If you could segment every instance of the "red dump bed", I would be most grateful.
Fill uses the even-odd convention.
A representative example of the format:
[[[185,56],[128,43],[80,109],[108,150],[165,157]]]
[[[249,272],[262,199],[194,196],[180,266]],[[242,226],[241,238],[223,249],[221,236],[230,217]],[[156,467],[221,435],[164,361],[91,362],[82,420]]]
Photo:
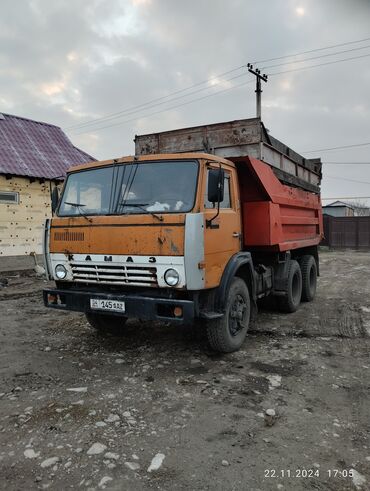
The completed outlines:
[[[244,247],[249,249],[253,248],[273,251],[282,251],[311,246],[319,244],[323,236],[323,225],[320,195],[294,187],[282,184],[275,175],[270,166],[256,159],[249,157],[228,159],[233,160],[238,170],[243,220],[243,233]]]

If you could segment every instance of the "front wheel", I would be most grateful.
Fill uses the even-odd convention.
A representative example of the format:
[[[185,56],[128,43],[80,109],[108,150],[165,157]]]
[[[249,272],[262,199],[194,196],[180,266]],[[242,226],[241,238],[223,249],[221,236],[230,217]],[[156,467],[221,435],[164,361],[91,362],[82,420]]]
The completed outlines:
[[[226,304],[226,312],[222,318],[208,321],[207,328],[207,335],[208,341],[212,349],[218,352],[225,353],[232,352],[238,350],[245,340],[249,325],[251,310],[251,306],[248,288],[244,281],[240,278],[234,278],[230,287]]]
[[[99,333],[106,334],[118,335],[122,334],[123,328],[128,318],[121,316],[117,316],[106,314],[93,313],[89,312],[85,314],[86,318],[91,327],[95,328]]]

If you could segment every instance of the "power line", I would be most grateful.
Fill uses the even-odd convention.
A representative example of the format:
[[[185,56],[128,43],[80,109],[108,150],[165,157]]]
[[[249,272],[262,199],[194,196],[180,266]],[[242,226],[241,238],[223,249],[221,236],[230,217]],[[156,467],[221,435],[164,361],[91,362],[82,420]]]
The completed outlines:
[[[85,128],[96,123],[100,123],[107,122],[125,115],[133,114],[148,109],[191,96],[202,91],[210,89],[216,85],[236,79],[247,75],[246,72],[224,80],[217,81],[213,86],[209,86],[198,89],[187,94],[169,99],[170,95],[161,97],[150,102],[145,103],[138,106],[136,110],[134,109],[130,110],[128,109],[99,118],[71,127],[66,127],[73,131]],[[239,68],[224,73],[229,73],[244,67],[244,66],[237,67]],[[189,89],[183,89],[175,93],[183,92]],[[217,80],[217,76],[207,81]],[[198,84],[194,84],[194,86],[203,84],[203,81]],[[80,131],[76,135],[82,134]],[[286,72],[278,72],[282,74]],[[216,93],[223,92],[224,91],[220,91]],[[166,98],[168,100],[161,100]],[[189,103],[193,102],[192,99]],[[94,127],[90,130],[93,131]],[[141,117],[146,117],[145,115]],[[134,121],[130,119],[129,121]]]
[[[370,165],[370,162],[322,162],[322,164],[326,164],[332,165],[330,164],[337,165]]]
[[[349,45],[358,43],[368,41],[370,40],[370,38],[365,38],[360,40],[337,44],[319,48],[314,49],[289,55],[280,56],[278,57],[261,60],[254,61],[253,63],[255,64],[259,64],[267,62],[280,60],[285,58],[298,56],[328,49]]]
[[[301,153],[312,153],[326,151],[330,151],[340,149],[353,148],[357,147],[366,146],[370,145],[370,142],[365,142],[363,143],[353,144],[341,146],[334,147],[328,148],[324,148],[313,150],[305,151]]]
[[[247,82],[233,86],[229,88],[218,91],[199,98],[193,99],[177,105],[148,114],[145,114],[139,117],[143,118],[158,114],[199,101],[215,95],[229,91],[251,82],[252,81],[247,81]],[[362,55],[363,56],[347,58],[343,60],[335,60],[337,61],[323,63],[306,67],[301,67],[297,69],[293,69],[279,72],[275,73],[270,73],[269,76],[273,76],[291,72],[314,68],[340,62],[347,61],[359,58],[362,58],[366,56],[370,56],[370,54]],[[140,118],[137,117],[110,125],[102,126],[104,127],[93,128],[86,131],[75,133],[76,136],[87,133],[91,131],[99,131],[108,128],[121,125],[130,122],[135,121]],[[315,151],[302,152],[305,153],[309,153],[318,151],[322,150],[313,150]]]
[[[78,130],[96,123],[110,121],[118,118],[123,115],[127,116],[139,112],[177,100],[182,99],[203,91],[208,90],[215,86],[247,75],[246,72],[224,80],[218,80],[217,76],[206,81],[200,82],[186,89],[182,89],[172,94],[173,95],[184,92],[192,88],[213,80],[217,80],[213,85],[200,88],[187,94],[175,97],[169,98],[172,95],[165,96],[155,99],[151,103],[150,101],[137,106],[133,106],[131,110],[127,109],[99,118],[83,123],[66,128],[67,129],[74,129]],[[333,56],[351,51],[370,47],[370,45],[367,46],[324,55],[303,60],[299,60],[265,67],[266,68],[271,68],[288,64],[299,63],[328,56]],[[234,69],[224,73],[225,75],[245,67],[245,64]],[[370,52],[369,54],[365,56],[370,56]],[[342,61],[341,59],[336,61]]]
[[[282,63],[267,66],[262,68],[264,70],[272,68],[286,65],[291,64],[302,63],[304,62],[322,58],[334,56],[346,53],[360,50],[369,48],[370,46],[370,45],[354,48],[348,50],[344,50],[333,53],[329,53],[309,58],[306,58],[301,60],[289,61]]]
[[[247,82],[230,87],[207,95],[199,98],[193,99],[177,105],[148,114],[141,115],[140,118],[146,118],[155,115],[193,103],[234,89],[243,86],[253,81],[251,80],[247,81]],[[112,127],[119,126],[123,124],[135,121],[140,117],[133,118],[116,123],[96,128],[92,128],[86,131],[75,133],[75,136],[88,133],[91,131],[98,131]],[[307,67],[303,67],[296,69],[284,71],[276,73],[268,74],[271,76],[287,73],[293,71],[298,71],[317,67],[354,59],[357,57],[341,60],[315,65]],[[307,151],[302,153],[309,153],[316,152],[324,150],[314,150],[312,151]],[[365,55],[356,58],[360,58],[366,56],[370,56],[370,55]]]
[[[232,69],[215,76],[210,79],[207,79],[171,93],[165,96],[160,97],[135,106],[132,106],[121,111],[87,121],[82,123],[78,123],[65,128],[66,130],[73,129],[79,129],[94,123],[95,122],[103,122],[103,121],[137,109],[141,108],[145,109],[148,104],[152,104],[156,102],[163,101],[170,97],[187,91],[191,89],[218,79],[218,78],[229,74],[244,68],[247,65],[241,65]],[[362,42],[370,40],[370,38],[364,38],[364,39],[318,48],[291,55],[287,55],[269,59],[270,60],[265,60],[257,61],[256,63],[264,62],[296,56],[323,50]],[[357,49],[363,49],[362,47]]]
[[[253,80],[249,80],[247,81],[233,86],[225,89],[220,90],[216,92],[179,104],[170,107],[165,109],[159,110],[149,114],[141,116],[141,118],[144,118],[159,114],[180,107],[217,95],[235,89],[253,82]],[[117,126],[137,120],[139,118],[136,117],[116,123],[100,127],[78,133],[75,133],[75,135],[79,135],[87,133],[91,131],[99,131],[108,128]]]
[[[299,71],[318,67],[334,64],[357,59],[364,58],[370,56],[370,54],[366,54],[361,56],[346,58],[341,60],[337,60],[329,62],[314,65],[310,65],[310,66],[293,69],[291,69],[279,72],[272,73],[268,73],[269,76],[273,76],[287,73]]]
[[[321,198],[322,202],[324,200],[336,200],[353,199],[370,199],[370,196],[357,196],[353,197],[337,197],[325,198]]]
[[[191,92],[191,93],[183,95],[184,96],[175,97],[166,101],[158,102],[150,105],[146,104],[146,108],[134,110],[127,112],[128,110],[121,111],[113,115],[100,118],[87,122],[73,128],[78,131],[78,130],[95,123],[106,122],[114,119],[118,119],[123,114],[127,115],[132,114],[164,104],[193,95],[199,92],[213,88],[211,87],[204,87]],[[346,58],[342,60],[337,60],[332,62],[328,62],[310,66],[273,73],[269,73],[269,75],[273,76],[291,72],[314,68],[340,62],[353,60],[354,59],[370,56],[370,53],[368,54],[357,57]],[[218,85],[226,81],[229,81],[247,75],[243,73],[244,74],[237,75],[228,79],[219,81],[213,85]],[[210,95],[215,95],[220,92],[224,92],[225,91],[220,91]],[[84,133],[79,132],[75,135],[79,135]],[[96,130],[93,128],[87,132]],[[190,100],[189,103],[193,103],[193,100]],[[129,119],[130,122],[136,119]],[[195,101],[203,99],[195,99]],[[181,104],[179,107],[186,104]],[[144,115],[140,117],[147,117]],[[165,110],[160,112],[167,111]],[[230,90],[233,88],[232,86]]]
[[[364,184],[370,185],[370,182],[368,181],[362,181],[349,178],[341,177],[337,176],[333,176],[325,174],[323,177],[332,179],[341,180],[349,182]]]
[[[229,88],[218,91],[199,98],[193,99],[177,105],[148,114],[145,114],[139,117],[141,118],[150,117],[150,116],[158,114],[199,101],[215,95],[229,91],[251,82],[251,80],[242,84],[238,84]],[[370,56],[370,55],[364,55],[359,57],[349,58],[342,60],[338,60],[333,62],[329,62],[305,67],[301,67],[297,69],[283,71],[275,73],[269,74],[271,76],[287,73],[294,71],[298,71],[317,67],[354,59],[358,58],[362,58],[365,56]],[[91,131],[99,131],[108,128],[121,125],[130,122],[135,121],[140,118],[136,117],[128,120],[125,120],[117,123],[96,128],[93,128],[86,131],[75,133],[76,137],[78,135],[89,133]],[[307,153],[316,152],[322,150],[316,150],[312,151],[302,152]]]
[[[209,83],[215,80],[217,81],[219,77],[224,76],[239,70],[246,67],[246,65],[242,65],[222,73],[203,81],[199,82],[187,87],[178,90],[164,96],[159,97],[135,106],[132,106],[123,110],[104,116],[97,118],[81,123],[76,124],[65,128],[66,130],[71,129],[77,127],[84,126],[88,124],[118,115],[134,109],[143,107],[153,103],[170,97],[207,83]]]
[[[189,94],[186,94],[174,97],[165,101],[153,103],[149,105],[142,109],[138,109],[129,111],[122,111],[116,114],[88,122],[84,124],[77,128],[72,129],[71,131],[75,130],[79,130],[88,126],[100,123],[104,123],[116,119],[118,119],[123,116],[127,116],[149,109],[179,100],[206,90],[212,89],[215,85],[221,85],[221,83],[229,82],[236,79],[247,76],[249,72],[246,72],[217,82],[211,86],[202,87],[198,89],[193,91]]]

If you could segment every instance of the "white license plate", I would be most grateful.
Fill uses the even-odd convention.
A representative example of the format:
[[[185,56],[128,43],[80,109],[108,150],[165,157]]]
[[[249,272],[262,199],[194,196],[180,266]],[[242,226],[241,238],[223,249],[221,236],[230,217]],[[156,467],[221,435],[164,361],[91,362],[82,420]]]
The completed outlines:
[[[96,310],[114,311],[117,312],[125,312],[125,302],[121,301],[114,300],[96,299],[90,299],[90,308]]]

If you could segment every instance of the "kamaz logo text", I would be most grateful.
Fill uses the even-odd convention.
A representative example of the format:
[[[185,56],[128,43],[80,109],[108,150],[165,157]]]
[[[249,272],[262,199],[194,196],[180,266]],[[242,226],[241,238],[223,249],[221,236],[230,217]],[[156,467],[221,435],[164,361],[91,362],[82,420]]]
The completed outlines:
[[[105,255],[104,258],[104,262],[111,262],[115,261],[115,262],[119,261],[116,257],[116,259],[111,255]],[[133,257],[129,256],[128,256],[125,258],[121,259],[120,262],[128,262],[133,263],[134,261]],[[147,261],[150,263],[156,263],[157,260],[156,259],[154,256],[150,256]],[[90,255],[86,255],[88,256],[85,256],[85,261],[92,261],[92,259]],[[139,262],[143,263],[143,259],[141,257]]]

